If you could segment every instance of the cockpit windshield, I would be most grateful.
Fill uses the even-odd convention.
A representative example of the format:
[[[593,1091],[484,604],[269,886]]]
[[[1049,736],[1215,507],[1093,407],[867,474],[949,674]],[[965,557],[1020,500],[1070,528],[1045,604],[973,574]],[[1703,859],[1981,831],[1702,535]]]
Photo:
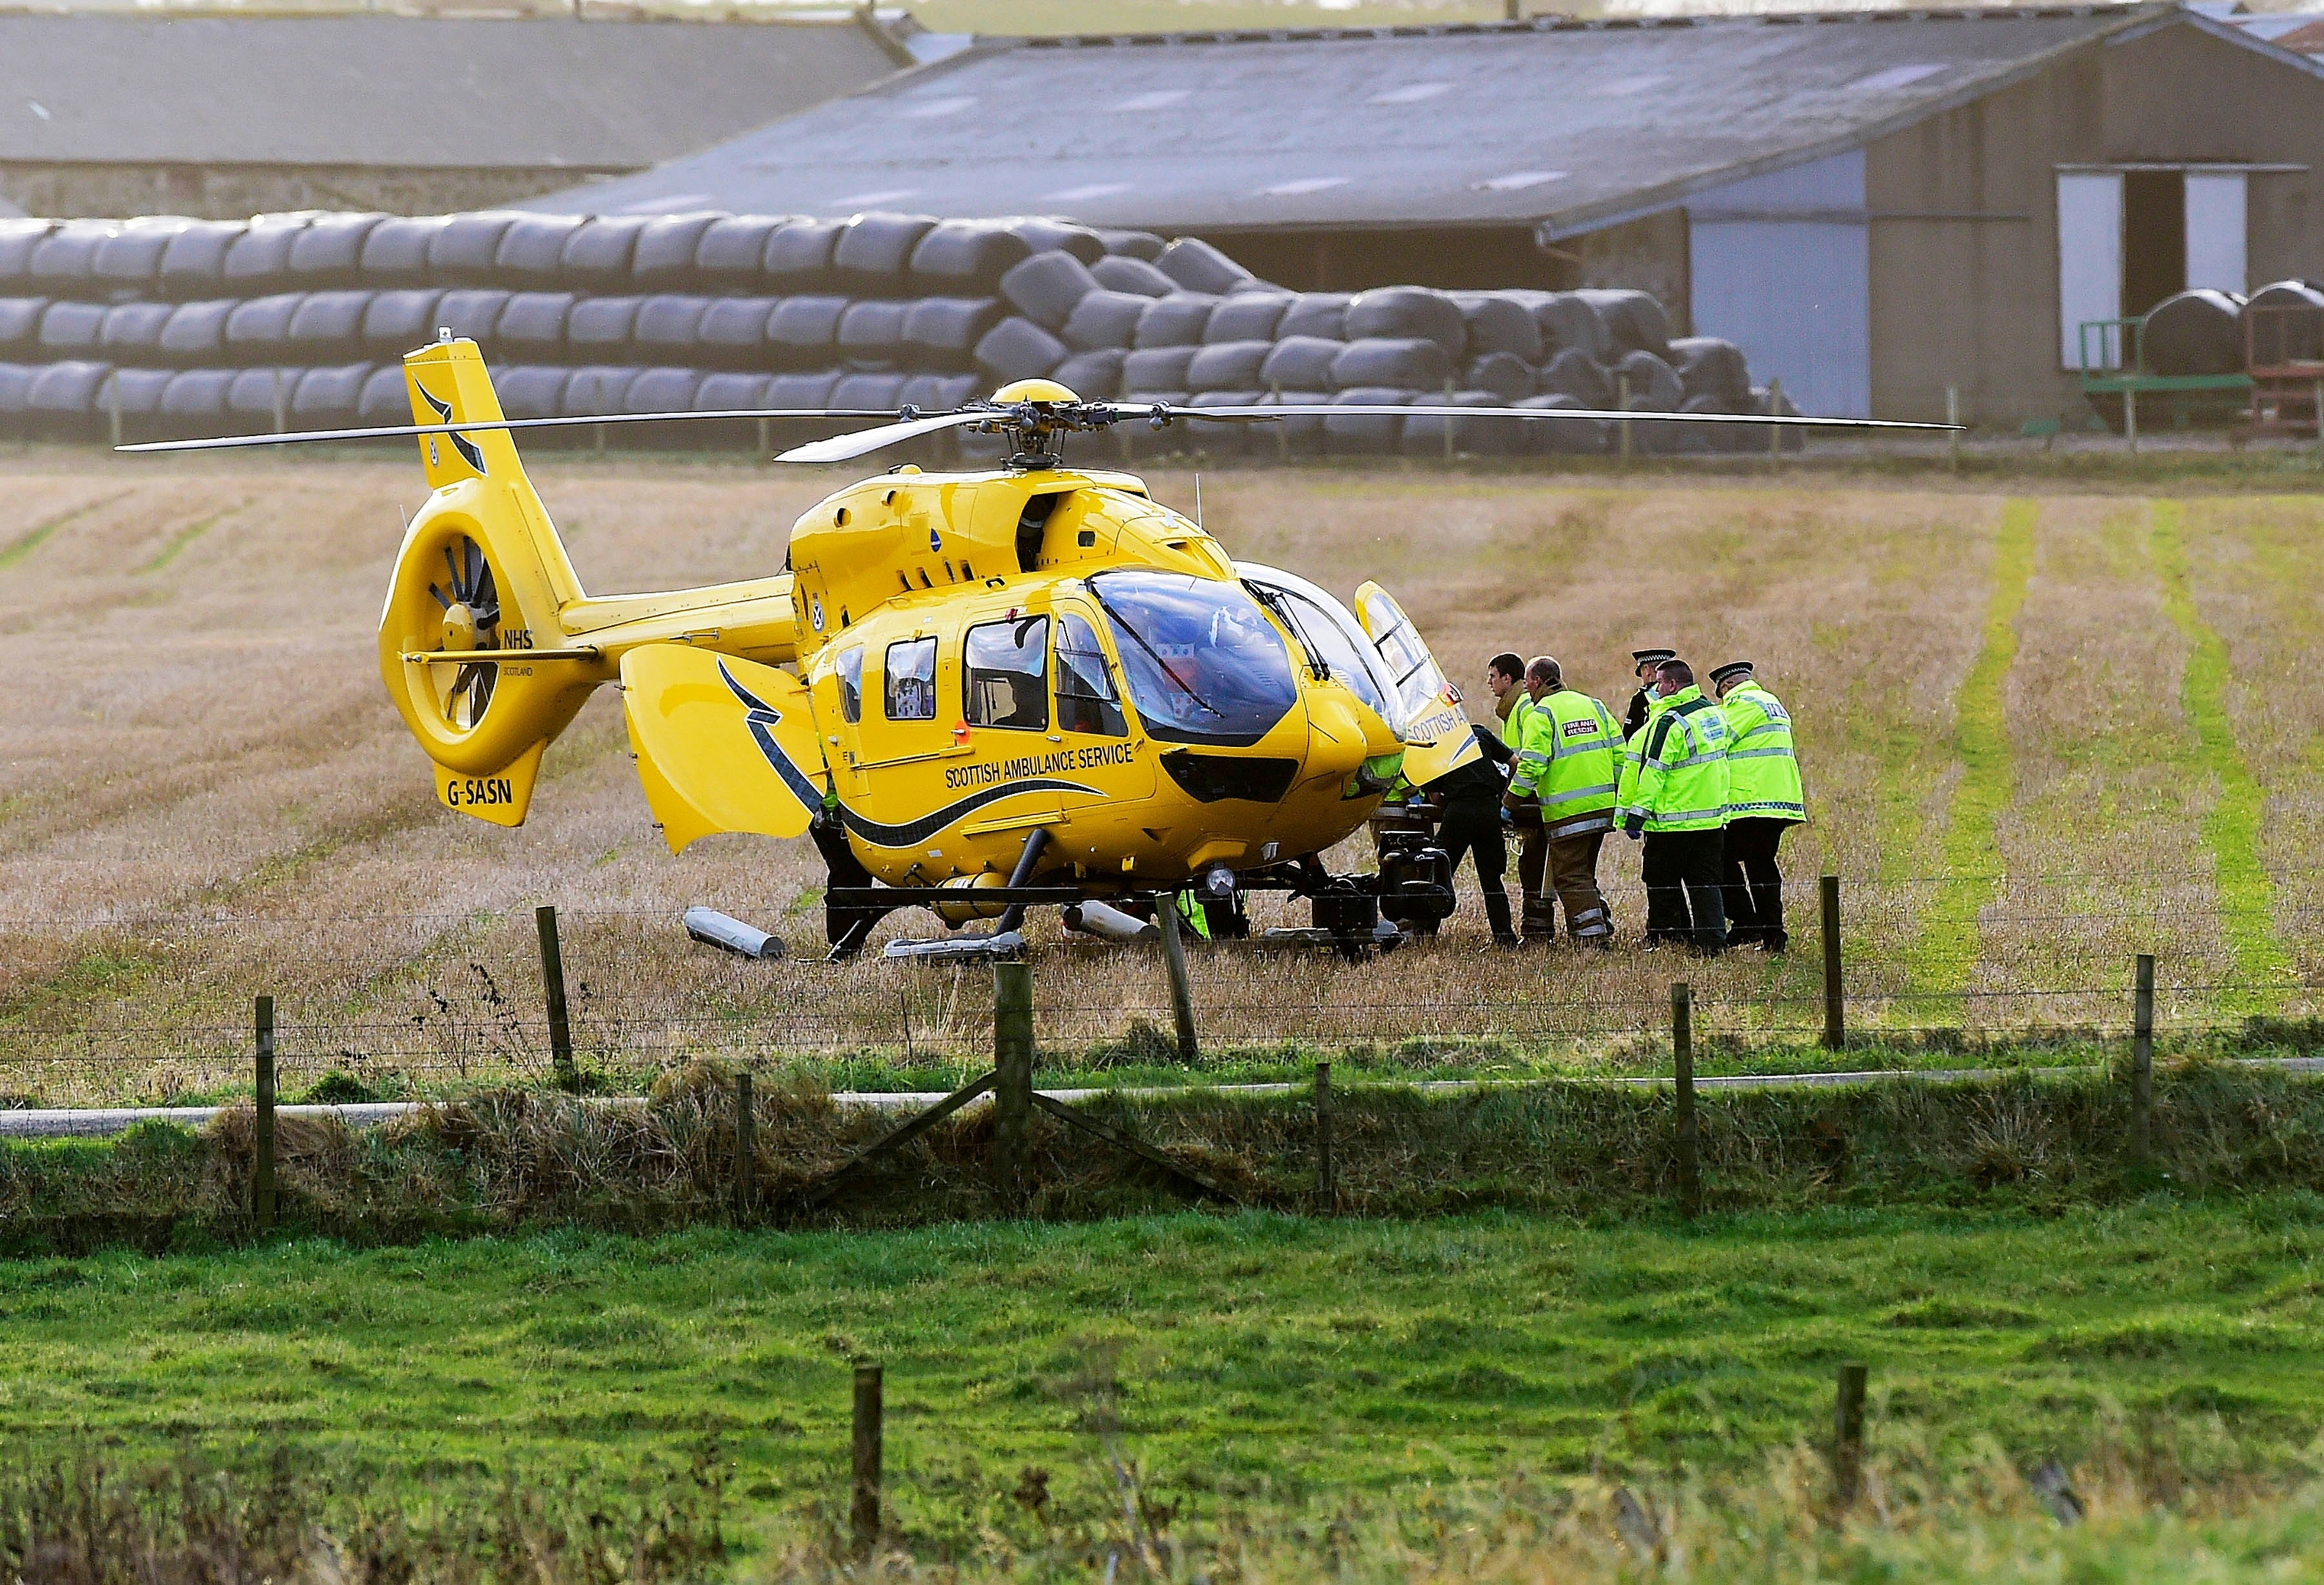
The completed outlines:
[[[1291,709],[1298,695],[1282,636],[1240,585],[1139,568],[1094,575],[1089,582],[1113,633],[1127,687],[1149,734],[1161,741],[1242,746],[1256,743]]]

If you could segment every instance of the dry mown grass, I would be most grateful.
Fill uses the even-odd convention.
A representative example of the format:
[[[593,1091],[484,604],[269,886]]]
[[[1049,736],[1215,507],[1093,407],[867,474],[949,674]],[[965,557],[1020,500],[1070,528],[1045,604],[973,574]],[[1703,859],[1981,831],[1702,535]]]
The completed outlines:
[[[454,1077],[539,1064],[542,1048],[530,907],[560,905],[584,1048],[643,1064],[694,1050],[962,1049],[982,1040],[982,986],[953,971],[740,964],[685,942],[677,912],[705,901],[818,945],[820,868],[807,845],[715,838],[672,859],[648,825],[611,696],[596,699],[551,754],[531,824],[509,834],[442,812],[374,677],[370,633],[415,473],[403,462],[154,462],[20,451],[0,524],[0,648],[16,692],[0,733],[0,1042],[19,1092],[168,1094],[212,1085],[245,1045],[250,995],[277,995],[288,1051],[314,1066],[431,1065]],[[1901,992],[1949,896],[1931,885],[1954,783],[1953,701],[1981,651],[1999,496],[1964,490],[1591,484],[1406,471],[1366,475],[1240,472],[1206,480],[1207,521],[1235,553],[1316,576],[1344,594],[1368,575],[1398,591],[1482,714],[1481,663],[1500,648],[1557,654],[1576,683],[1622,706],[1628,648],[1667,640],[1702,665],[1748,655],[1796,714],[1816,819],[1786,844],[1798,935],[1812,945],[1812,875],[1829,867],[1849,878],[1852,991]],[[1976,999],[1862,1003],[1858,1022],[1997,1028],[2122,1021],[2131,951],[2162,953],[2166,986],[2223,982],[2203,786],[2187,782],[2178,680],[2188,646],[2162,619],[2137,498],[2043,500],[2036,567],[2005,694],[2013,767],[1993,867],[2012,876],[1974,926]],[[1472,904],[1434,949],[1397,954],[1354,975],[1328,961],[1222,951],[1197,964],[1206,1033],[1219,1044],[1477,1034],[1547,1049],[1627,1050],[1664,1019],[1666,959],[1491,956]],[[2314,864],[2321,722],[2273,677],[2319,641],[2311,504],[2235,499],[2189,507],[2199,610],[2227,639],[2237,742],[2272,799],[2261,858],[2289,870]],[[779,565],[789,521],[836,480],[636,459],[607,465],[562,458],[536,469],[586,582],[604,590],[744,576]],[[1045,1041],[1117,1038],[1167,1011],[1153,954],[1077,950],[1042,957]],[[1690,963],[1707,1033],[1749,1037],[1814,1027],[1814,964]],[[2284,892],[2273,932],[2312,979],[2319,918]],[[1616,840],[1604,867],[1620,918],[1637,926],[1637,850]],[[2165,995],[2165,1023],[2218,1017],[2212,992]],[[2309,991],[2284,987],[2261,1010],[2310,1012]],[[1157,472],[1157,493],[1190,504],[1185,475]]]

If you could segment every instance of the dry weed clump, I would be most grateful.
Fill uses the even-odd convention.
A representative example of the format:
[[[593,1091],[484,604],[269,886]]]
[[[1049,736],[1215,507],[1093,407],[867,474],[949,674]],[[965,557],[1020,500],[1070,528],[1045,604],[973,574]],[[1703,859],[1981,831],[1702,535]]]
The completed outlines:
[[[678,914],[704,902],[777,928],[803,958],[819,951],[821,869],[807,844],[717,837],[673,858],[650,826],[612,695],[595,700],[550,755],[531,822],[509,833],[444,812],[375,679],[371,630],[414,476],[403,463],[132,461],[30,453],[0,524],[0,653],[19,685],[0,742],[0,1093],[42,1101],[160,1100],[228,1088],[246,1074],[251,996],[276,997],[289,1092],[335,1071],[381,1096],[538,1074],[547,1057],[530,908],[560,906],[577,1031],[589,1061],[641,1074],[700,1055],[870,1051],[941,1066],[981,1047],[988,993],[954,970],[743,963],[686,941]],[[2135,504],[2044,503],[2042,569],[2008,701],[2024,766],[1994,864],[2015,878],[1979,935],[1978,998],[1964,1006],[1898,1001],[1944,890],[1932,880],[1954,764],[1955,697],[1978,659],[2001,501],[1991,493],[1739,484],[1607,487],[1388,471],[1363,475],[1240,473],[1209,482],[1208,519],[1236,554],[1315,575],[1342,592],[1374,575],[1398,591],[1482,714],[1481,665],[1500,649],[1557,655],[1576,684],[1621,705],[1630,647],[1668,640],[1702,664],[1748,656],[1794,708],[1816,819],[1786,843],[1799,940],[1812,944],[1812,874],[1843,873],[1857,1026],[1990,1030],[2121,1021],[2130,951],[2161,951],[2166,986],[2218,983],[2200,797],[2169,764],[2181,644],[2154,621],[2154,569],[2140,558]],[[1694,980],[1703,1032],[1748,1041],[1814,1027],[1813,953],[1701,968],[1619,953],[1609,962],[1492,955],[1471,897],[1440,944],[1349,972],[1333,962],[1220,950],[1197,965],[1207,1039],[1222,1046],[1464,1037],[1513,1041],[1546,1061],[1604,1059],[1661,1027],[1669,979]],[[828,481],[632,459],[610,466],[549,456],[535,470],[587,585],[604,590],[745,576],[779,567],[788,524]],[[2190,514],[2196,594],[2234,659],[2233,714],[2271,798],[2268,862],[2300,864],[2314,734],[2275,677],[2276,645],[2318,642],[2304,503],[2243,503]],[[1152,954],[1061,949],[1047,921],[1038,926],[1046,1040],[1064,1047],[1120,1041],[1167,1008]],[[1614,841],[1602,868],[1619,917],[1637,929],[1637,849]],[[2283,907],[2273,927],[2311,971],[2324,913]],[[2312,971],[2243,1012],[2316,1012]],[[2165,998],[2165,1024],[2219,1016],[2208,991]],[[1637,567],[1685,564],[1683,604]],[[1153,475],[1163,499],[1189,496],[1184,474]],[[932,933],[927,915],[904,913],[889,931]],[[1370,862],[1360,837],[1337,861]]]
[[[436,1479],[425,1503],[410,1503],[378,1488],[366,1471],[318,1471],[313,1457],[281,1447],[258,1468],[242,1473],[215,1467],[190,1450],[152,1468],[124,1469],[87,1447],[42,1461],[26,1447],[0,1483],[0,1567],[26,1585],[645,1585],[696,1581],[723,1571],[729,1552],[715,1454],[641,1490],[604,1489],[597,1480],[545,1479],[511,1469],[498,1484],[459,1477]]]
[[[278,1182],[285,1228],[367,1241],[560,1224],[641,1232],[737,1218],[733,1081],[725,1070],[697,1063],[669,1076],[642,1101],[504,1091],[427,1106],[384,1128],[358,1131],[328,1116],[278,1117]],[[2129,1155],[2130,1111],[2124,1086],[2098,1078],[2017,1078],[1993,1083],[1720,1092],[1700,1110],[1705,1202],[1719,1212],[1908,1203],[2052,1206],[2115,1201],[2150,1185]],[[1674,1131],[1667,1093],[1575,1082],[1429,1095],[1404,1088],[1351,1089],[1333,1102],[1336,1211],[1390,1218],[1499,1207],[1563,1215],[1653,1212],[1670,1205],[1678,1184]],[[833,1106],[827,1092],[806,1082],[754,1090],[756,1216],[791,1224],[901,1225],[1017,1214],[1057,1220],[1139,1212],[1183,1203],[1184,1189],[1154,1166],[1035,1113],[1027,1201],[1008,1199],[992,1173],[990,1106],[966,1108],[853,1180],[834,1202],[810,1213],[801,1194],[896,1124],[897,1113]],[[237,1106],[200,1134],[152,1123],[115,1142],[16,1147],[0,1153],[0,1248],[31,1250],[125,1242],[155,1249],[248,1236],[254,1114]],[[2323,1188],[2313,1142],[2324,1136],[2324,1083],[2221,1067],[2172,1074],[2157,1087],[2156,1165],[2175,1189],[2191,1193]],[[1305,1095],[1190,1092],[1094,1097],[1084,1109],[1161,1147],[1245,1209],[1314,1210],[1314,1114]]]
[[[1119,1501],[1084,1513],[1056,1510],[1032,1469],[1016,1496],[1028,1522],[988,1528],[966,1553],[933,1557],[909,1535],[894,1536],[868,1561],[852,1553],[835,1514],[818,1515],[752,1572],[770,1585],[814,1585],[843,1580],[908,1582],[1092,1578],[1304,1585],[1307,1582],[1478,1581],[1491,1585],[1581,1585],[1649,1579],[1702,1582],[1888,1580],[2037,1584],[2063,1579],[2313,1580],[2324,1566],[2324,1495],[2311,1479],[2270,1484],[2227,1471],[2205,1483],[2189,1479],[2174,1445],[2135,1441],[2117,1424],[2070,1470],[2053,1460],[2022,1466],[1990,1442],[1967,1457],[1935,1458],[1910,1426],[1898,1427],[1864,1462],[1859,1498],[1840,1506],[1828,1459],[1803,1444],[1771,1451],[1757,1474],[1721,1478],[1688,1471],[1628,1484],[1603,1476],[1557,1481],[1514,1473],[1499,1483],[1347,1497],[1306,1508],[1187,1516],[1143,1490],[1118,1452],[1111,1461]]]

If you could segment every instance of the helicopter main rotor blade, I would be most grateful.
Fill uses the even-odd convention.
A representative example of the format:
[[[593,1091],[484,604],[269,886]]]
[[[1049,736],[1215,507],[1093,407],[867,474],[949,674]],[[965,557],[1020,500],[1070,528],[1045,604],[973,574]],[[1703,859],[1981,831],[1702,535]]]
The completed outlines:
[[[658,422],[725,419],[886,419],[895,418],[895,410],[716,410],[478,420],[452,424],[392,426],[244,436],[130,444],[114,448],[125,454],[211,450],[309,443],[464,434],[477,432]]]
[[[1164,407],[1116,402],[1101,404],[1119,419],[1150,418],[1158,410],[1170,420],[1252,422],[1297,416],[1450,416],[1473,418],[1509,418],[1522,420],[1588,419],[1618,421],[1680,422],[1951,431],[1964,427],[1935,422],[1783,415],[1667,412],[1661,410],[1469,407],[1437,404],[1295,404],[1207,408]]]
[[[991,409],[974,409],[888,424],[796,447],[779,454],[775,460],[785,463],[825,463],[845,461],[910,438],[1002,416]]]

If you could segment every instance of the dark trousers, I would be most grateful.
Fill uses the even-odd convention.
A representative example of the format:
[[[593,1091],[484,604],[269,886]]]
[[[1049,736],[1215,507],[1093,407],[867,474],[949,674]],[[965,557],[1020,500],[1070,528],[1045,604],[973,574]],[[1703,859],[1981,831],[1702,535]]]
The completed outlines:
[[[1455,878],[1464,855],[1472,855],[1480,890],[1488,900],[1505,898],[1506,849],[1498,801],[1482,799],[1462,799],[1446,802],[1436,832],[1436,843],[1447,854]]]
[[[852,852],[842,820],[834,813],[819,810],[812,819],[809,834],[826,864],[828,887],[872,887],[874,879]],[[872,927],[884,917],[888,909],[836,908],[825,903],[826,942],[838,956],[851,956],[859,951]]]
[[[1648,897],[1648,941],[1685,942],[1699,953],[1716,954],[1726,946],[1726,923],[1722,899],[1723,832],[1715,830],[1646,834],[1641,874]]]
[[[1731,822],[1726,829],[1722,875],[1725,912],[1730,926],[1729,944],[1757,941],[1777,952],[1788,947],[1782,900],[1782,879],[1777,862],[1778,847],[1784,832],[1794,822],[1765,818],[1744,818]]]

